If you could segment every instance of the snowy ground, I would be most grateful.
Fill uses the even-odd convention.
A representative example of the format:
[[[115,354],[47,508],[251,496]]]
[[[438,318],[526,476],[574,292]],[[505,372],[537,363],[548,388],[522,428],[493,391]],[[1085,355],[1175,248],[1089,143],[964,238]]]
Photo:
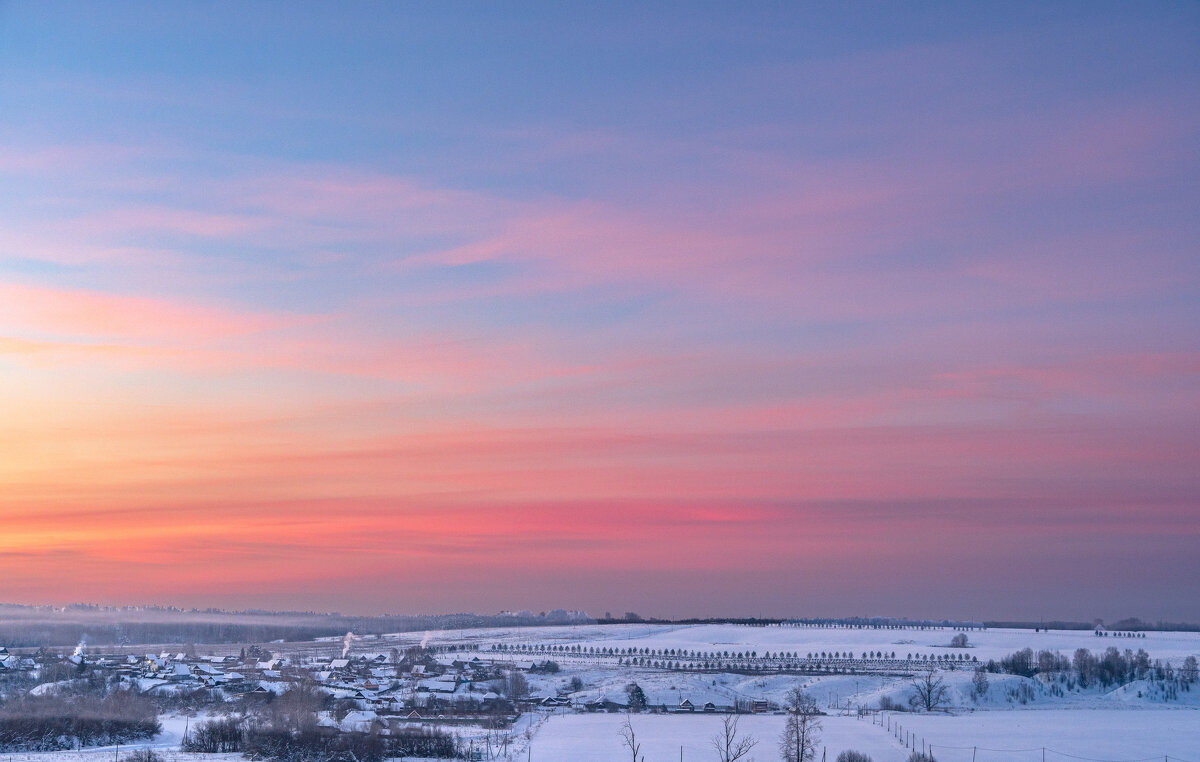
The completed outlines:
[[[626,716],[601,714],[556,717],[547,723],[532,740],[529,761],[548,762],[567,760],[574,762],[607,762],[630,758],[619,734]],[[710,761],[716,758],[710,739],[721,730],[722,718],[712,716],[634,715],[630,719],[647,762],[671,762],[682,757],[685,762]],[[842,749],[857,749],[870,755],[875,762],[902,762],[905,755],[898,742],[867,719],[829,717],[823,719],[822,744],[827,749],[830,762]],[[752,756],[761,762],[778,759],[777,740],[785,722],[782,716],[763,716],[747,715],[739,719],[739,732],[757,738],[759,743]]]
[[[1066,760],[1065,754],[1100,760],[1169,759],[1200,762],[1200,691],[1185,692],[1171,702],[1139,682],[1112,690],[1062,691],[1038,680],[1009,675],[990,675],[987,695],[977,698],[971,689],[971,666],[942,673],[949,687],[953,716],[897,714],[893,718],[933,746],[941,762],[965,761],[973,751],[976,762],[1040,762],[1042,745],[1048,748],[1046,759]],[[891,651],[931,654],[964,652],[948,647],[954,629],[871,630],[854,628],[620,625],[487,630],[429,634],[432,644],[455,644],[461,651],[495,659],[494,643],[749,652]],[[692,673],[624,666],[552,651],[537,655],[513,654],[516,660],[552,658],[564,667],[557,675],[530,676],[531,688],[540,695],[554,695],[578,676],[584,687],[572,696],[581,700],[604,696],[623,701],[627,683],[638,682],[652,705],[676,706],[684,697],[695,703],[731,704],[737,699],[764,699],[779,702],[791,687],[805,687],[831,715],[850,707],[877,707],[882,696],[903,703],[912,691],[908,678],[872,675],[831,675],[814,677],[776,674]],[[970,630],[967,653],[985,663],[1023,648],[1055,650],[1069,656],[1076,649],[1145,649],[1151,657],[1179,665],[1186,656],[1200,654],[1200,633],[1149,633],[1146,638],[1097,637],[1088,631]],[[618,731],[624,716],[567,714],[540,720],[528,748],[529,759],[590,761],[624,759]],[[633,718],[647,760],[702,759],[713,759],[710,741],[722,718],[690,715],[638,715]],[[907,751],[895,736],[869,719],[833,715],[824,720],[823,744],[831,760],[848,747],[869,753],[876,762],[906,759]],[[761,739],[755,759],[777,760],[776,744],[783,716],[744,716],[741,728]]]
[[[893,714],[890,719],[933,746],[939,762],[999,762],[1042,762],[1041,747],[1047,747],[1046,761],[1067,762],[1069,755],[1103,761],[1164,759],[1200,762],[1200,688],[1166,702],[1159,689],[1143,681],[1111,690],[1070,691],[1033,679],[1009,675],[989,675],[990,688],[983,698],[972,695],[970,664],[942,674],[950,690],[951,715]],[[735,625],[666,626],[631,624],[489,629],[401,634],[354,643],[354,654],[372,654],[425,641],[434,646],[455,645],[457,658],[504,658],[494,644],[531,644],[591,647],[775,653],[894,651],[898,654],[967,654],[985,662],[1024,648],[1056,650],[1068,656],[1077,648],[1146,650],[1152,659],[1180,665],[1187,655],[1200,655],[1200,633],[1150,633],[1144,638],[1096,637],[1089,631],[969,630],[970,649],[949,649],[953,629],[876,630],[835,627],[754,627]],[[558,674],[528,674],[531,692],[540,696],[567,692],[574,677],[583,687],[570,695],[578,702],[604,697],[624,702],[628,683],[638,682],[651,705],[677,706],[682,699],[725,706],[760,698],[780,704],[789,689],[802,686],[826,713],[823,741],[830,762],[845,748],[869,753],[876,762],[902,762],[908,755],[895,734],[867,719],[838,714],[859,707],[876,708],[883,696],[904,704],[912,690],[908,678],[888,675],[842,674],[825,676],[684,672],[616,664],[616,658],[574,656],[554,651],[510,654],[517,661],[553,659],[563,667]],[[494,759],[589,762],[625,759],[618,733],[624,715],[537,712],[523,716],[509,737],[505,754]],[[715,759],[710,742],[723,717],[710,715],[642,714],[631,717],[648,761],[695,760]],[[239,755],[188,755],[177,751],[185,726],[205,719],[165,716],[163,734],[147,743],[168,760],[235,760]],[[779,715],[745,715],[740,729],[761,740],[753,757],[761,762],[778,759],[776,744],[785,718]],[[114,747],[79,752],[2,755],[0,762],[33,762],[52,759],[67,762],[99,762],[114,759]],[[495,753],[495,736],[479,728],[459,727],[456,732]],[[312,644],[272,644],[281,655],[311,654]]]
[[[887,718],[829,716],[822,718],[820,745],[831,762],[841,750],[854,749],[869,754],[875,762],[904,762],[908,753],[896,736],[904,737],[899,728],[916,737],[916,746],[931,745],[939,762],[980,762],[1041,762],[1044,745],[1047,762],[1070,762],[1074,758],[1111,761],[1162,760],[1200,762],[1200,711],[1192,709],[1114,710],[1058,710],[1020,711],[988,711],[948,716],[891,714],[892,733],[886,728]],[[619,733],[626,716],[617,714],[528,715],[516,729],[505,758],[513,762],[610,762],[627,758]],[[710,740],[720,729],[722,717],[699,715],[639,715],[629,716],[647,762],[672,762],[682,757],[685,762],[716,759]],[[785,718],[778,715],[742,715],[738,730],[760,740],[752,756],[760,762],[778,759],[777,742]],[[115,758],[113,747],[73,752],[4,755],[2,760],[16,762],[99,762]],[[168,762],[195,761],[225,762],[240,759],[239,755],[190,755],[164,748],[179,739],[171,730],[154,744]],[[531,741],[524,739],[532,724]]]
[[[808,685],[825,707],[852,705],[876,706],[883,695],[903,703],[909,692],[907,681],[893,677],[847,675],[815,679],[786,676],[692,673],[617,665],[618,656],[584,656],[556,651],[517,652],[492,650],[496,644],[621,649],[671,649],[702,652],[813,653],[884,651],[903,658],[910,653],[930,656],[967,654],[983,663],[1025,648],[1058,651],[1069,658],[1078,647],[1101,653],[1107,648],[1146,650],[1152,658],[1180,666],[1187,655],[1200,655],[1200,633],[1148,632],[1145,638],[1097,637],[1090,631],[969,630],[969,649],[949,648],[955,629],[862,629],[842,627],[814,627],[719,625],[664,625],[631,624],[486,629],[388,635],[377,641],[354,646],[357,653],[385,653],[389,648],[426,641],[434,646],[454,646],[460,657],[523,661],[553,659],[563,668],[557,676],[530,677],[533,693],[548,696],[564,689],[572,677],[579,677],[586,687],[573,697],[587,699],[606,696],[620,700],[627,682],[638,681],[652,704],[676,705],[685,697],[697,703],[731,704],[736,699],[760,698],[777,701],[798,681]],[[1006,675],[993,675],[990,693],[978,701],[971,694],[969,680],[972,663],[946,673],[954,705],[967,708],[1092,707],[1163,705],[1162,696],[1149,689],[1139,696],[1137,687],[1108,694],[1098,691],[1053,691],[1044,683]],[[1181,694],[1176,704],[1200,705],[1200,689]]]
[[[528,628],[501,628],[398,634],[355,646],[355,652],[385,652],[394,645],[412,645],[427,639],[430,643],[486,651],[495,643],[518,643],[712,651],[799,652],[850,651],[856,654],[877,650],[897,653],[902,658],[906,653],[967,655],[983,661],[998,659],[1020,649],[1056,650],[1069,655],[1078,647],[1100,652],[1109,647],[1147,650],[1151,656],[1178,663],[1188,655],[1200,653],[1200,632],[1148,632],[1144,638],[1095,637],[1091,631],[1059,630],[1036,632],[1026,629],[993,629],[968,631],[969,649],[950,649],[949,644],[957,629],[861,629],[838,627],[755,627],[727,624],[705,625],[589,625]]]
[[[932,744],[938,762],[969,762],[977,745],[976,762],[1041,762],[1042,746],[1047,747],[1046,761],[1068,762],[1071,755],[1099,760],[1182,760],[1197,762],[1200,745],[1200,712],[1193,710],[1128,711],[1122,710],[1050,710],[1033,712],[982,712],[964,716],[929,716],[893,715],[891,720],[916,733],[918,750],[922,739]],[[535,734],[530,749],[530,761],[608,762],[629,757],[619,737],[624,715],[570,715],[551,719]],[[685,760],[714,760],[710,739],[721,729],[719,716],[635,715],[630,718],[647,762],[670,762],[681,757]],[[820,744],[831,762],[841,750],[855,749],[870,755],[875,762],[903,762],[909,751],[874,718],[824,717]],[[776,746],[785,719],[780,715],[744,716],[738,729],[759,739],[753,757],[761,762],[779,759]]]
[[[1047,748],[1046,762],[1062,762],[1072,755],[1108,760],[1161,759],[1169,755],[1173,760],[1200,761],[1200,711],[1193,709],[1119,710],[1052,710],[1018,712],[981,712],[958,716],[914,715],[894,715],[891,719],[934,746],[934,752],[939,762],[969,762],[976,750],[976,762],[1041,762],[1042,746]]]

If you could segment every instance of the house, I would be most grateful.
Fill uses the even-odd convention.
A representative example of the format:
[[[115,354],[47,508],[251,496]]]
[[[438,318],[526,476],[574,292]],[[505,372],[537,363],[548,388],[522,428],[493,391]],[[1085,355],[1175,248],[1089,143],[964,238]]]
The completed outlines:
[[[372,690],[358,689],[350,696],[361,704],[373,702],[377,699],[376,695]]]
[[[603,697],[591,700],[585,703],[585,709],[590,712],[618,712],[626,710],[627,706],[607,699]]]
[[[706,713],[714,713],[718,710],[713,702],[707,702],[702,706],[702,711]]]
[[[317,722],[317,727],[319,731],[328,732],[336,732],[340,731],[339,723],[327,713],[322,712]]]
[[[417,683],[417,691],[447,695],[452,694],[457,690],[458,686],[457,678],[449,676],[430,679],[422,680]]]
[[[399,696],[392,696],[388,697],[382,697],[375,703],[385,711],[395,714],[401,713],[404,708],[404,702]]]
[[[378,716],[375,711],[367,710],[357,710],[348,713],[340,724],[340,731],[347,733],[353,732],[366,733],[371,732],[379,722]]]
[[[329,666],[331,670],[344,670],[349,668],[349,660],[343,658],[341,659],[335,659],[331,660]]]
[[[678,711],[685,712],[694,712],[695,708],[694,704],[688,699],[683,699],[685,700],[681,701],[678,707]]]

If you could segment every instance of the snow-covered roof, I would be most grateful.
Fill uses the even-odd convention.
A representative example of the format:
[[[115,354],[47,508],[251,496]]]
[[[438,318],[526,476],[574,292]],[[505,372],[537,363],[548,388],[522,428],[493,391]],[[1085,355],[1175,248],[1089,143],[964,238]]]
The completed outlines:
[[[359,710],[348,713],[341,723],[339,728],[344,732],[369,732],[372,726],[378,717],[374,711],[366,710]]]

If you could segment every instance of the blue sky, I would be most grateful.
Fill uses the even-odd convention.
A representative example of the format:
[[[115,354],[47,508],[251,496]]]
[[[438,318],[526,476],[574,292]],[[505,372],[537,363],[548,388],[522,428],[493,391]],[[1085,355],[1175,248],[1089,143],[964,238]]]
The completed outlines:
[[[1200,351],[1197,341],[1200,11],[1194,4],[602,5],[3,3],[0,7],[0,413],[0,513],[13,529],[0,561],[20,600],[88,600],[391,610],[395,589],[356,584],[382,576],[403,587],[420,568],[443,579],[412,604],[420,610],[633,606],[665,614],[834,613],[971,616],[985,592],[999,615],[1200,617],[1176,592],[1200,575],[1195,555]],[[870,560],[826,591],[797,590],[785,599],[745,594],[766,568],[804,576],[847,556]],[[941,542],[944,558],[918,562],[914,573],[935,580],[948,563],[964,570],[962,580],[919,592],[882,572],[910,562],[907,532]],[[215,553],[232,575],[268,574],[258,593],[226,593],[208,574]],[[636,562],[658,579],[632,593],[608,581]],[[1049,575],[1066,583],[1032,609],[1024,591]],[[679,576],[721,580],[701,596],[679,596]],[[530,583],[528,569],[551,559],[564,573]],[[487,587],[466,570],[482,562],[495,574]],[[148,554],[124,551],[133,536],[161,550]],[[344,602],[343,585],[369,591]]]

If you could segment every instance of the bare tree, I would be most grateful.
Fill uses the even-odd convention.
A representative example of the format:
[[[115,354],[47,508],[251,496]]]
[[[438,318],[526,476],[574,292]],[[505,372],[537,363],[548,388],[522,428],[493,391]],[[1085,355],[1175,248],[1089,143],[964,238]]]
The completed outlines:
[[[624,746],[630,750],[632,762],[644,762],[644,756],[639,757],[640,747],[640,743],[637,741],[635,732],[629,719],[627,718],[621,727],[620,732]]]
[[[712,744],[717,752],[719,762],[735,762],[746,757],[754,746],[758,744],[758,740],[749,735],[738,738],[738,719],[736,715],[727,715],[724,720],[722,731],[712,738]]]
[[[941,676],[933,669],[929,669],[921,676],[913,680],[911,684],[913,691],[909,699],[909,705],[929,711],[934,711],[947,702],[949,690]]]
[[[794,687],[785,694],[784,703],[789,712],[800,714],[813,715],[818,714],[819,711],[816,699],[806,692],[800,687]]]
[[[811,762],[815,758],[821,723],[816,714],[789,713],[780,740],[780,752],[785,762]]]
[[[505,676],[504,689],[508,698],[514,701],[525,697],[529,691],[529,687],[528,682],[523,673],[515,669],[507,672]]]
[[[819,710],[816,700],[801,688],[797,687],[792,689],[786,694],[785,701],[788,711],[788,716],[779,744],[780,751],[785,762],[809,762],[814,759],[822,725],[819,716]]]

